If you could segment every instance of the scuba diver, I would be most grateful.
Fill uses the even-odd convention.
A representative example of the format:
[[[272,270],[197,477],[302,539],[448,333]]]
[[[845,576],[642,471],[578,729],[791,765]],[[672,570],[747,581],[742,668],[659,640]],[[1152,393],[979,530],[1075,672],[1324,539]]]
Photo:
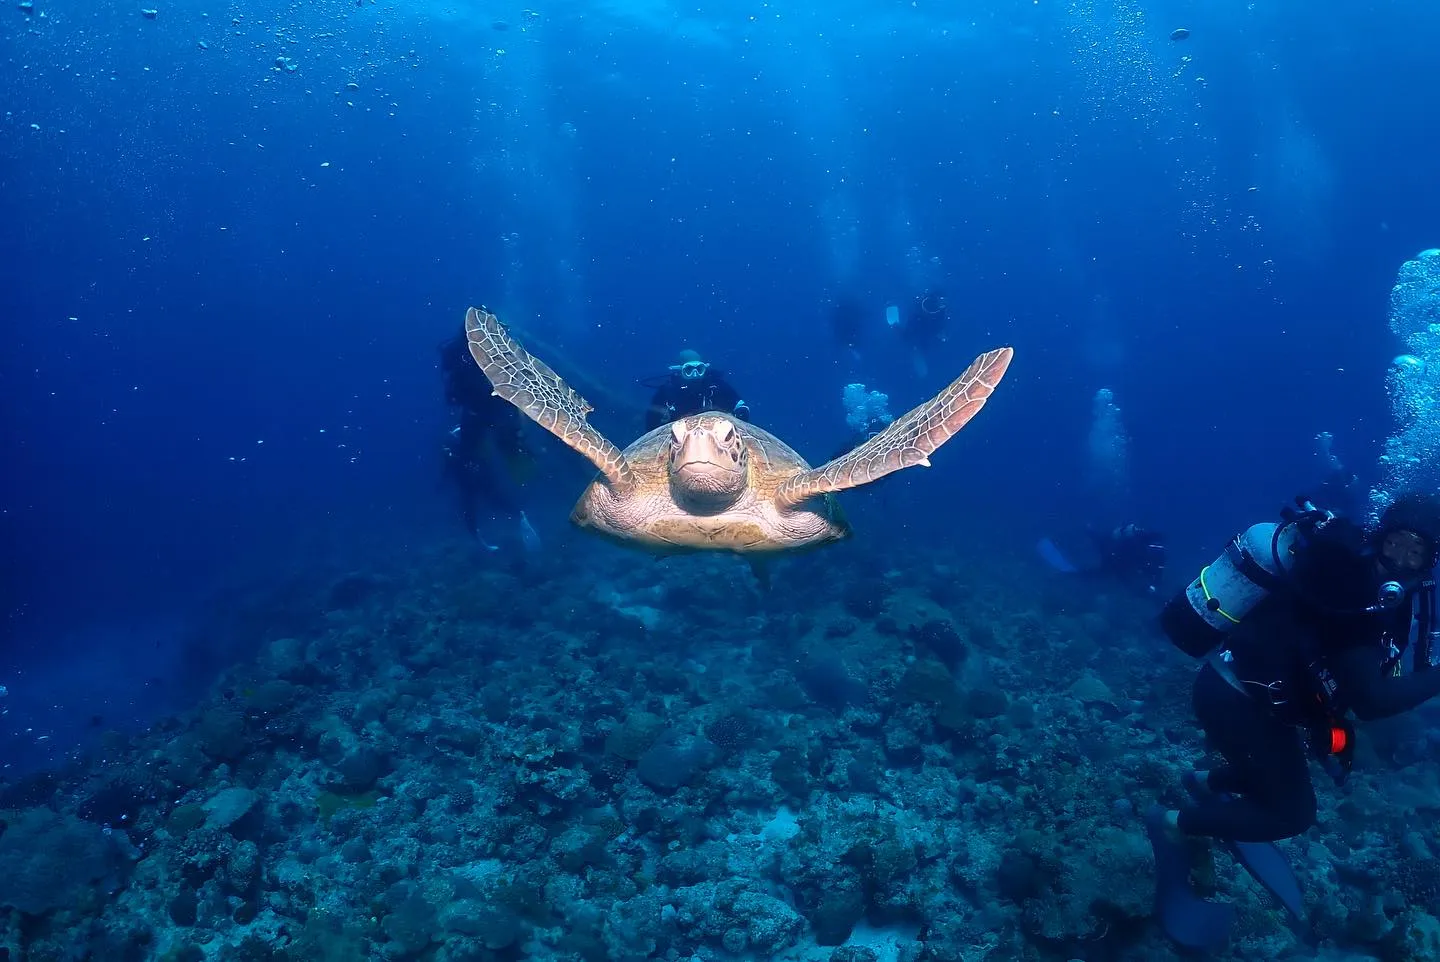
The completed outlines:
[[[1190,888],[1187,839],[1206,838],[1219,842],[1298,918],[1303,918],[1303,900],[1293,872],[1273,842],[1302,834],[1317,822],[1317,801],[1308,765],[1314,756],[1339,785],[1350,772],[1355,737],[1349,716],[1369,721],[1408,712],[1440,693],[1440,671],[1431,670],[1431,649],[1437,638],[1434,570],[1440,545],[1440,495],[1409,494],[1394,501],[1371,532],[1300,497],[1278,523],[1258,523],[1234,538],[1221,556],[1164,606],[1160,625],[1177,648],[1204,661],[1193,686],[1193,708],[1211,746],[1224,760],[1219,768],[1188,773],[1182,781],[1191,801],[1177,809],[1152,808],[1145,818],[1157,865],[1157,911],[1170,938],[1191,949],[1216,949],[1227,939],[1235,907],[1198,898]],[[1411,622],[1419,623],[1412,648]]]
[[[488,543],[480,533],[479,510],[486,507],[492,514],[515,520],[522,545],[532,551],[540,548],[539,539],[511,488],[534,470],[534,457],[523,439],[523,417],[517,408],[494,393],[491,384],[471,356],[464,331],[440,345],[441,367],[446,404],[458,411],[459,422],[448,434],[444,448],[444,478],[454,485],[466,531],[486,550],[499,551],[499,546]]]
[[[680,352],[668,375],[657,387],[645,414],[645,432],[673,421],[706,411],[720,411],[746,421],[750,421],[750,409],[734,388],[724,379],[719,371],[703,359],[696,351],[686,349]]]
[[[947,337],[949,321],[948,307],[943,292],[937,288],[931,288],[916,296],[902,324],[898,325],[900,337],[912,348],[915,371],[921,378],[928,374],[928,358],[940,344],[944,343]]]
[[[1324,466],[1323,478],[1316,491],[1315,502],[1329,506],[1337,514],[1347,517],[1360,517],[1368,506],[1368,497],[1357,475],[1347,469],[1334,450],[1334,436],[1329,432],[1320,432],[1315,436],[1316,454]]]
[[[1109,580],[1140,588],[1149,594],[1157,594],[1166,564],[1166,548],[1164,535],[1154,530],[1129,523],[1109,529],[1087,529],[1097,556],[1096,564],[1086,568],[1074,565],[1049,538],[1042,539],[1037,546],[1038,553],[1051,568],[1062,573]]]
[[[837,344],[847,349],[852,357],[858,359],[865,314],[864,308],[858,299],[851,295],[843,294],[836,297],[831,306],[830,320],[832,332]]]
[[[1156,593],[1165,568],[1166,552],[1164,536],[1159,532],[1130,523],[1105,531],[1089,530],[1100,562],[1086,573],[1106,577],[1143,588],[1147,593]]]

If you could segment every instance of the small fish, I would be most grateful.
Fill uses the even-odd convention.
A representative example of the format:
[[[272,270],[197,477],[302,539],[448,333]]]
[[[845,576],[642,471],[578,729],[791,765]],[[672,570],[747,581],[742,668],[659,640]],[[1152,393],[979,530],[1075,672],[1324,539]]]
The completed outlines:
[[[1182,41],[1190,37],[1191,31],[1187,28],[1182,27],[1174,30],[1170,35],[1170,39],[1175,42]]]

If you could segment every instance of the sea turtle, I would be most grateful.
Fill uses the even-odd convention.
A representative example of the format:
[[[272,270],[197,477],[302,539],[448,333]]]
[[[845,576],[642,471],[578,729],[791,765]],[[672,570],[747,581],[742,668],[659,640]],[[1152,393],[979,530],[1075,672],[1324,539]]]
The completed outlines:
[[[673,421],[643,435],[622,452],[587,422],[592,406],[540,360],[530,355],[486,308],[470,308],[465,316],[469,350],[499,395],[589,460],[600,470],[571,511],[571,522],[613,540],[659,553],[712,550],[759,556],[814,547],[847,538],[851,531],[831,495],[875,481],[911,465],[929,465],[928,455],[947,441],[980,411],[1007,370],[1014,351],[1007,346],[979,355],[960,377],[935,397],[893,421],[886,429],[841,457],[813,469],[790,446],[763,429],[720,412],[707,412]]]

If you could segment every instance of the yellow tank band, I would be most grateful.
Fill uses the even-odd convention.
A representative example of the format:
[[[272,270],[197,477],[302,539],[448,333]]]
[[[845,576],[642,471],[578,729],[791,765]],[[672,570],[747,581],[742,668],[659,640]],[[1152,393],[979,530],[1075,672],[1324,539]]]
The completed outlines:
[[[1199,574],[1198,581],[1207,602],[1214,600],[1214,596],[1210,592],[1206,583],[1206,575],[1209,570],[1209,566],[1202,568]],[[1218,605],[1213,610],[1228,620],[1235,624],[1239,624],[1239,620],[1231,615]]]

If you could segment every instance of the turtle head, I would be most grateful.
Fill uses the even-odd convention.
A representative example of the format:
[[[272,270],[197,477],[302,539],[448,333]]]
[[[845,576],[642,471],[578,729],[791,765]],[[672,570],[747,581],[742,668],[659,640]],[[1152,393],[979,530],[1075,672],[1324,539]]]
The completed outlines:
[[[672,422],[669,458],[670,484],[676,497],[688,506],[702,510],[722,510],[733,504],[745,489],[748,479],[748,456],[746,446],[734,422],[728,417],[718,414],[703,414]]]

